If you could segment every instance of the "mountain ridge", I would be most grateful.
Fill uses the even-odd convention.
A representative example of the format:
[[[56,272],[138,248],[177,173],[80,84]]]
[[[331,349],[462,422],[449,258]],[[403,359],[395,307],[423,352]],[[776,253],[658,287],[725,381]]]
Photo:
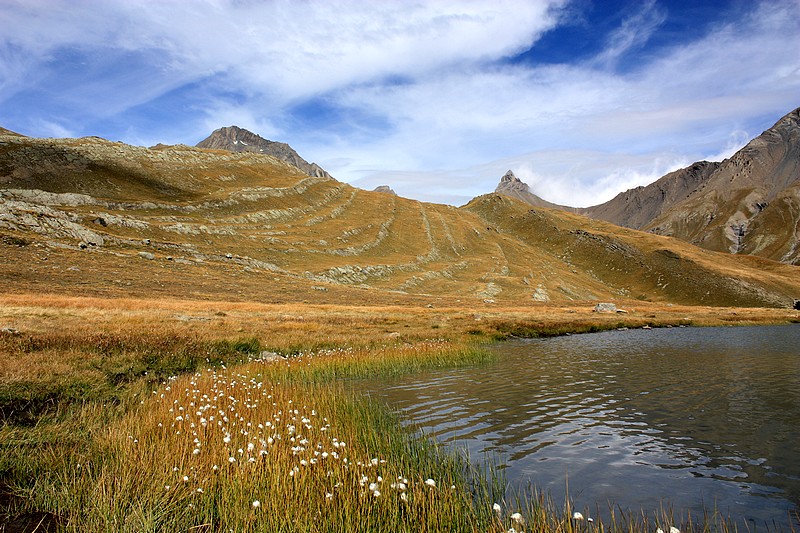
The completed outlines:
[[[330,174],[315,163],[309,163],[298,154],[289,144],[268,140],[248,130],[233,125],[228,127],[222,127],[215,130],[206,138],[195,145],[198,148],[236,152],[253,152],[273,156],[297,167],[309,176],[331,178]]]
[[[508,170],[502,178],[495,190],[495,192],[516,198],[529,204],[536,207],[544,207],[572,211],[575,209],[549,202],[531,192],[530,187],[515,175],[512,170]]]
[[[701,161],[668,174],[648,185],[623,191],[607,202],[585,208],[573,208],[550,203],[531,193],[502,190],[503,176],[497,191],[516,197],[534,206],[546,204],[550,207],[576,213],[622,226],[677,238],[710,250],[738,254],[752,254],[795,265],[800,264],[800,149],[800,107],[784,116],[731,157],[720,162]]]
[[[569,212],[533,206],[497,193],[476,198],[463,208],[420,202],[385,193],[361,190],[331,178],[308,175],[290,163],[260,152],[215,150],[178,145],[148,149],[91,137],[76,139],[41,139],[5,135],[0,140],[0,279],[7,291],[43,290],[73,294],[232,299],[236,301],[391,302],[396,300],[471,306],[591,303],[598,301],[627,301],[724,306],[791,307],[800,292],[798,268],[762,259],[709,252],[675,239],[627,229]]]

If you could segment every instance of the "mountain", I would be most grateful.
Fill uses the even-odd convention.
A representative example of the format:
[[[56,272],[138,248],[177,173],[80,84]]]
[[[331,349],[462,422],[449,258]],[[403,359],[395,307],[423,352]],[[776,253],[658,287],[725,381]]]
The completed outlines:
[[[0,127],[0,136],[4,135],[21,136],[23,136],[22,135],[7,129]]]
[[[650,185],[634,188],[621,193],[611,200],[602,204],[587,208],[578,209],[577,212],[596,219],[605,220],[627,228],[641,229],[679,203],[687,198],[702,185],[719,166],[719,163],[702,161],[685,168],[669,173]]]
[[[511,169],[505,174],[501,179],[494,192],[515,198],[536,207],[544,207],[567,210],[572,210],[569,208],[551,203],[532,193],[528,185],[517,178]]]
[[[314,177],[332,177],[327,172],[315,163],[309,163],[305,160],[288,144],[267,140],[258,135],[247,130],[236,126],[218,128],[210,136],[198,143],[195,147],[207,149],[224,150],[234,152],[254,152],[273,156],[298,168],[308,175]]]
[[[707,249],[740,254],[753,254],[792,264],[800,264],[800,107],[785,116],[731,157],[720,163],[691,194],[642,226],[644,230],[663,235],[673,236]]]
[[[533,206],[544,206],[571,211],[626,227],[678,238],[706,249],[736,254],[756,255],[790,264],[800,265],[800,107],[786,115],[773,126],[754,139],[732,157],[721,162],[702,161],[668,174],[648,186],[627,190],[606,203],[586,208],[568,208],[547,202],[530,192],[525,184],[508,174],[502,178],[496,191],[522,200]]]
[[[387,185],[381,185],[372,190],[375,192],[387,193],[388,194],[394,195],[398,194],[389,186]]]
[[[310,176],[294,166],[259,151],[238,152],[183,146],[136,147],[92,137],[77,139],[41,139],[0,134],[0,282],[5,292],[47,292],[83,295],[273,302],[356,303],[363,305],[386,305],[409,301],[478,309],[487,305],[530,305],[543,302],[566,306],[608,300],[723,306],[791,307],[800,290],[797,267],[755,257],[707,251],[675,239],[629,229],[569,212],[536,207],[497,193],[478,197],[462,208],[420,202],[388,194],[358,189],[325,176]]]

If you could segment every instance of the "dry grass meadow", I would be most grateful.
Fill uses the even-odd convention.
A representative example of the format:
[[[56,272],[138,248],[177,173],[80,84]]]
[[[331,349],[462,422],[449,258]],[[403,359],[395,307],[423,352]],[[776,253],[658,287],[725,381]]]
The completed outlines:
[[[590,302],[562,307],[495,308],[479,312],[466,306],[261,304],[206,301],[82,298],[57,295],[7,294],[0,297],[0,468],[4,531],[282,531],[579,531],[588,530],[641,531],[671,527],[669,518],[623,517],[610,525],[575,521],[570,506],[542,498],[505,503],[501,480],[455,453],[446,453],[405,429],[388,409],[348,394],[345,379],[376,373],[404,373],[432,366],[480,364],[489,357],[482,345],[512,335],[548,335],[622,327],[772,323],[800,320],[796,312],[772,309],[726,309],[632,304],[619,314],[594,313]],[[712,515],[693,527],[729,527],[724,519]]]

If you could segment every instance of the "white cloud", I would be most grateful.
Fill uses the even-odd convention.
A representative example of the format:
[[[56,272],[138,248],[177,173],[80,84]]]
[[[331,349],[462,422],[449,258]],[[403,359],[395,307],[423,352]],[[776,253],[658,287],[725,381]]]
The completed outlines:
[[[507,168],[537,170],[528,175],[535,192],[548,200],[569,205],[588,205],[606,200],[626,188],[647,184],[665,173],[702,158],[725,158],[772,123],[747,128],[755,120],[771,114],[774,120],[797,105],[800,92],[800,36],[798,4],[768,2],[755,11],[751,19],[719,27],[703,38],[668,50],[625,75],[599,68],[594,59],[582,64],[455,71],[387,89],[381,86],[357,87],[339,94],[342,105],[367,108],[374,114],[387,117],[394,129],[369,145],[349,148],[336,145],[336,152],[346,151],[367,167],[421,172],[418,185],[404,187],[423,199],[432,179],[428,169],[466,169],[503,155],[492,167],[492,177],[481,178],[481,192],[491,191]],[[350,164],[329,170],[336,176],[372,181],[372,171]],[[466,171],[448,182],[454,194],[474,190],[475,177]],[[644,20],[651,32],[656,19]],[[407,172],[402,177],[407,184],[413,179]],[[548,184],[544,190],[536,191],[539,182]],[[326,146],[317,149],[327,156]]]
[[[56,138],[74,138],[78,136],[74,131],[57,122],[53,121],[42,120],[37,122],[37,130],[40,131],[42,136]]]
[[[645,0],[632,15],[623,20],[619,28],[612,32],[607,39],[605,49],[591,60],[594,64],[609,68],[613,68],[623,55],[634,49],[642,47],[665,21],[666,17],[665,11],[657,5],[655,0]]]
[[[56,105],[70,108],[77,115],[112,118],[155,101],[172,91],[191,87],[191,120],[145,135],[132,129],[128,141],[196,142],[216,127],[238,124],[271,139],[289,142],[307,159],[316,161],[340,179],[371,187],[387,183],[402,195],[460,203],[465,198],[491,191],[507,168],[513,169],[547,200],[574,205],[597,203],[630,186],[642,185],[679,165],[703,158],[722,157],[767,126],[762,120],[800,105],[800,5],[794,0],[761,2],[747,17],[712,28],[706,35],[645,56],[636,56],[660,30],[667,14],[657,1],[649,0],[629,16],[592,57],[580,63],[547,65],[506,64],[502,60],[527,49],[565,16],[580,17],[580,9],[564,0],[525,0],[405,2],[252,1],[44,0],[7,0],[0,5],[0,105],[14,96],[38,90],[59,94]],[[293,130],[290,109],[319,97],[341,114],[371,120],[323,124],[318,132]],[[82,129],[52,117],[29,126],[39,133]]]
[[[147,81],[157,81],[162,91],[191,79],[220,74],[232,87],[255,94],[267,95],[283,104],[357,83],[363,83],[391,76],[415,76],[462,64],[494,59],[526,48],[538,35],[556,23],[552,10],[565,0],[516,1],[502,0],[488,3],[477,0],[467,1],[354,3],[274,1],[260,2],[211,1],[177,2],[127,1],[32,2],[14,0],[0,8],[3,49],[23,49],[33,66],[47,61],[54,52],[72,47],[82,50],[110,49],[160,56]]]

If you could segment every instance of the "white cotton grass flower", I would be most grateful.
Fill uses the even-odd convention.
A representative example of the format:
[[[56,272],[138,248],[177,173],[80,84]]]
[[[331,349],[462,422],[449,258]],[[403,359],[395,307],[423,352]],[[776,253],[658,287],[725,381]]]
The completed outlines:
[[[670,533],[681,533],[679,529],[673,526],[671,526],[670,529]]]
[[[511,513],[510,518],[511,520],[520,524],[524,524],[524,520],[520,512],[516,512],[512,514]]]
[[[435,489],[436,483],[433,479],[429,478],[424,481],[425,485]]]
[[[501,514],[502,510],[501,506],[497,503],[494,503],[492,508],[494,512],[498,514],[498,515]]]
[[[259,508],[261,505],[260,501],[258,500],[254,500],[252,503],[252,507],[255,509]]]
[[[577,511],[575,511],[572,516],[573,520],[583,520],[584,518],[583,514]]]

